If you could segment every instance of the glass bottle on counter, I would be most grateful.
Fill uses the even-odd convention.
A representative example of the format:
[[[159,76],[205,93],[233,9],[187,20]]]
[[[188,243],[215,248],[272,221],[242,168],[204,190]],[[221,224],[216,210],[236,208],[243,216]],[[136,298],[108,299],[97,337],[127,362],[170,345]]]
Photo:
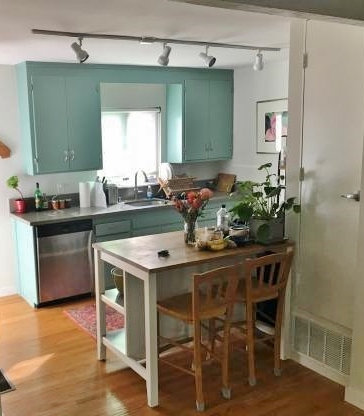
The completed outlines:
[[[43,194],[40,189],[39,187],[39,183],[37,181],[36,185],[36,188],[34,194],[35,206],[35,210],[37,211],[41,211],[43,208]]]
[[[149,186],[148,184],[147,191],[147,197],[148,199],[152,199],[153,195],[152,189],[150,184]]]
[[[229,213],[227,209],[225,204],[222,204],[220,209],[217,212],[217,229],[223,232],[224,236],[230,235],[229,234]]]
[[[42,200],[42,205],[43,209],[48,209],[49,207],[49,202],[47,197],[45,193],[43,193]]]

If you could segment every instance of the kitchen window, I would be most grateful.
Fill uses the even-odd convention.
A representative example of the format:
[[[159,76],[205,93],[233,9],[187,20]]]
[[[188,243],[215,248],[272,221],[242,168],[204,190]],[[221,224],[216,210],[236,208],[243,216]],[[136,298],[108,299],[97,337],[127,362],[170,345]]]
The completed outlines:
[[[156,175],[158,170],[160,149],[160,108],[155,109],[137,110],[114,110],[102,111],[101,117],[102,127],[103,161],[103,169],[100,173],[104,176],[113,177],[131,178],[138,169],[142,169],[149,175]]]

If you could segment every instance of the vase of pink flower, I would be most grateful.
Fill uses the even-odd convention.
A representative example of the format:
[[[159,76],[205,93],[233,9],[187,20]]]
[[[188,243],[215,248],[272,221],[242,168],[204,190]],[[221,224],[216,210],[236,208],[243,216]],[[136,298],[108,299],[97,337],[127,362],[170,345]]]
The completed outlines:
[[[196,240],[195,236],[197,225],[197,218],[202,215],[202,211],[206,206],[209,200],[213,194],[211,190],[207,188],[203,188],[199,191],[190,191],[183,193],[179,196],[174,196],[172,199],[174,203],[176,209],[182,216],[184,220],[184,240],[186,244],[195,245]]]

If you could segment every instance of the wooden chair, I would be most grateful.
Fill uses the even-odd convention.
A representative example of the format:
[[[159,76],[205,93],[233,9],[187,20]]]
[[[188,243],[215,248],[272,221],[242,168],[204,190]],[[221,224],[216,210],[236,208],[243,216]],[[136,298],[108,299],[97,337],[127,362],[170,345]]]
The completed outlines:
[[[281,373],[280,346],[281,340],[281,331],[284,308],[286,288],[294,253],[292,248],[290,251],[284,253],[270,254],[254,258],[247,258],[243,263],[244,277],[239,282],[236,298],[236,302],[245,304],[245,319],[238,322],[233,321],[232,326],[239,328],[238,334],[238,338],[242,337],[244,346],[248,354],[249,384],[253,387],[256,383],[255,356],[254,347],[256,342],[261,342],[274,341],[274,374],[278,377]],[[277,304],[275,318],[274,322],[272,326],[256,321],[256,315],[257,305],[261,302],[268,301],[276,298]],[[236,344],[234,339],[231,346]]]
[[[184,322],[192,326],[192,337],[181,339],[175,339],[162,336],[158,328],[159,352],[171,347],[175,347],[191,354],[193,358],[191,366],[191,361],[185,366],[173,360],[173,354],[169,352],[163,355],[159,354],[159,360],[175,368],[185,372],[195,377],[196,407],[198,411],[203,411],[205,406],[202,383],[202,362],[208,362],[207,358],[219,360],[222,368],[222,396],[229,400],[231,393],[228,382],[228,367],[230,324],[238,281],[238,266],[228,266],[193,275],[193,288],[191,292],[158,301],[157,306],[159,314],[164,314]],[[225,316],[222,340],[222,350],[218,354],[208,340],[203,343],[203,335],[209,331],[203,331],[203,324],[209,324],[213,318],[220,316]],[[167,342],[167,346],[162,347],[161,341]]]

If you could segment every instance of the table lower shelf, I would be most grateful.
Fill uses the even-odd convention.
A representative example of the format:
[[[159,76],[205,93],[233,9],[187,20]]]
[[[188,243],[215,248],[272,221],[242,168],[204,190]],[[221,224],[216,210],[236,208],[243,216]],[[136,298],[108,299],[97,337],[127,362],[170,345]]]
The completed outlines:
[[[105,291],[105,293],[101,295],[101,300],[106,304],[107,304],[117,311],[122,314],[124,314],[124,299],[123,295],[119,293],[120,292],[116,289],[110,289]]]
[[[120,330],[111,332],[104,336],[102,340],[106,348],[107,348],[120,358],[127,365],[140,375],[142,378],[146,379],[147,371],[144,365],[145,358],[132,358],[127,355],[126,346],[126,332],[124,328]]]

